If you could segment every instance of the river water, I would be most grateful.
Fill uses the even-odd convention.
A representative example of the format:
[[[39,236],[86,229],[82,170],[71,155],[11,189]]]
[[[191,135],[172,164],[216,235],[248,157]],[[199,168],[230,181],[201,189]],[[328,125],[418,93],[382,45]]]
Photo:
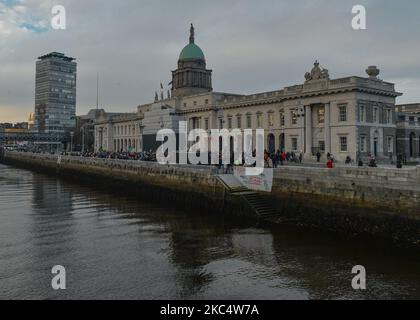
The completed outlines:
[[[253,221],[241,221],[216,214],[202,214],[199,207],[187,212],[173,208],[168,204],[145,203],[134,196],[101,188],[87,182],[75,183],[20,169],[0,165],[0,299],[397,299],[420,298],[420,260],[418,253],[391,247],[387,244],[347,239],[323,232],[284,226],[262,226]],[[352,269],[354,265],[363,265],[367,272],[367,290],[357,292],[351,287]],[[60,264],[66,268],[66,290],[56,291],[51,288],[51,268]]]

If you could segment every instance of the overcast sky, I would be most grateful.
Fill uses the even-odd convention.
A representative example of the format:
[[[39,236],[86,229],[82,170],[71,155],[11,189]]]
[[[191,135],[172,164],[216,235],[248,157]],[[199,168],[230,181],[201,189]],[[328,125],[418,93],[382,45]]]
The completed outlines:
[[[78,63],[77,114],[83,114],[96,105],[96,73],[100,73],[100,106],[112,112],[134,111],[136,106],[153,100],[155,91],[159,90],[161,81],[165,86],[170,82],[171,70],[175,69],[179,54],[188,41],[190,22],[196,26],[196,42],[205,52],[208,68],[213,69],[213,90],[236,93],[250,93],[274,90],[303,82],[305,72],[310,70],[316,58],[328,70],[332,78],[354,75],[365,76],[365,68],[370,65],[377,65],[381,70],[380,79],[396,83],[397,90],[404,93],[398,103],[420,102],[420,1],[416,0],[349,0],[344,1],[324,0],[166,0],[82,0],[0,0],[0,122],[26,121],[28,113],[34,110],[35,62],[37,57],[52,51],[59,51],[76,58]],[[67,30],[53,30],[50,25],[51,8],[55,5],[64,5],[67,13]],[[356,31],[351,28],[352,7],[358,3],[367,8],[367,30]]]

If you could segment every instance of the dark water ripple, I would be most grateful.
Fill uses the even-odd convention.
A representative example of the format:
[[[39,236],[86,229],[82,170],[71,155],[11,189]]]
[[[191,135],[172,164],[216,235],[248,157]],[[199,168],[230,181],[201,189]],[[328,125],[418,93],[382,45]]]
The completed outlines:
[[[237,222],[215,215],[202,215],[199,211],[185,212],[160,205],[146,203],[132,197],[96,189],[94,185],[71,183],[31,172],[0,165],[0,299],[256,299],[365,299],[420,298],[420,260],[417,254],[390,248],[386,245],[345,240],[329,234],[281,226],[259,227],[253,222]],[[358,264],[365,265],[368,273],[368,290],[359,293],[351,288],[351,268]],[[67,290],[59,292],[51,290],[51,268],[55,265],[64,265],[67,271]]]

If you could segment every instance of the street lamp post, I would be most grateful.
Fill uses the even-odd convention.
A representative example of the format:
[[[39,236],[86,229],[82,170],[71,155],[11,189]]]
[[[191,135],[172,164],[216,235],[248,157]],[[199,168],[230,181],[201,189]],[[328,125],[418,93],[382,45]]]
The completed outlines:
[[[59,153],[59,149],[61,149],[63,137],[59,132],[56,132],[56,145],[57,153]],[[62,149],[61,151],[63,151]]]
[[[85,127],[83,126],[81,127],[82,133],[82,154],[84,153],[85,143]]]
[[[73,141],[74,133],[72,130],[70,133],[71,140],[70,149],[70,153],[74,152],[73,151]]]
[[[303,151],[301,152],[305,152],[306,147],[305,134],[305,111],[303,107],[301,106],[299,106],[298,110],[298,114],[297,116],[301,119],[302,133],[301,138]]]

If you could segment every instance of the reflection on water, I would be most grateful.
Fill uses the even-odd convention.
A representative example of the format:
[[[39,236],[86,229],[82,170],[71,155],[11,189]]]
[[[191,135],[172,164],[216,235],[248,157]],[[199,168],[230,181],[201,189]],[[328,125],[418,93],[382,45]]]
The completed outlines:
[[[356,243],[323,233],[281,226],[256,226],[254,222],[237,222],[215,215],[202,215],[199,210],[186,212],[150,203],[109,191],[96,191],[94,185],[81,184],[77,185],[51,177],[0,165],[0,299],[7,299],[187,299],[307,299],[420,298],[420,259],[412,253],[403,253],[370,243]],[[367,283],[368,289],[364,292],[356,292],[351,287],[351,268],[358,264],[365,265],[368,275]],[[51,268],[55,265],[64,265],[67,271],[67,290],[58,292],[51,290]]]

